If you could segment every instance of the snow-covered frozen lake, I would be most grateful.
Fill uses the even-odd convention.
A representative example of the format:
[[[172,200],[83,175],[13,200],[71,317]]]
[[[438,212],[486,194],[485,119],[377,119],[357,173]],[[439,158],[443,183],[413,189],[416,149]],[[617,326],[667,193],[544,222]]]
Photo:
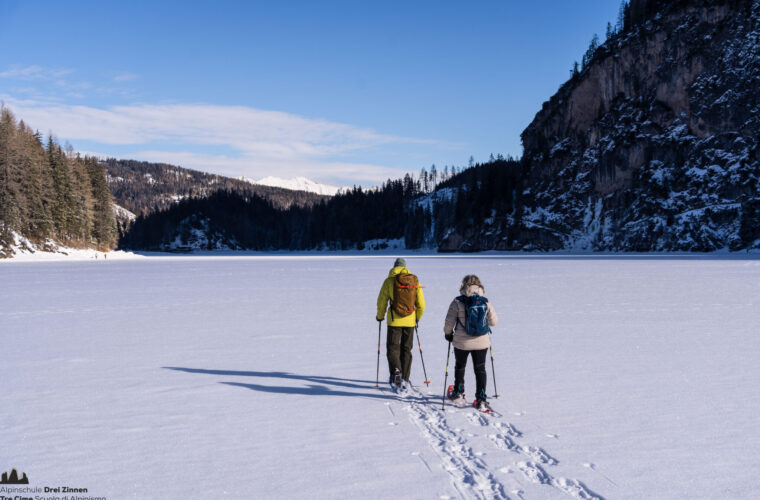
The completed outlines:
[[[0,469],[25,471],[33,486],[71,485],[108,498],[525,498],[757,498],[760,463],[760,364],[760,260],[738,258],[517,256],[409,256],[406,261],[425,287],[428,308],[419,328],[430,385],[403,399],[375,386],[378,329],[374,318],[377,293],[395,257],[340,256],[152,257],[130,260],[0,263]],[[447,347],[441,330],[445,313],[463,275],[477,273],[501,318],[493,338],[499,415],[484,416],[469,408],[440,410]],[[423,381],[417,345],[411,381]],[[467,389],[471,396],[475,380],[468,366]],[[387,376],[383,333],[382,381]],[[489,393],[494,392],[489,361]]]

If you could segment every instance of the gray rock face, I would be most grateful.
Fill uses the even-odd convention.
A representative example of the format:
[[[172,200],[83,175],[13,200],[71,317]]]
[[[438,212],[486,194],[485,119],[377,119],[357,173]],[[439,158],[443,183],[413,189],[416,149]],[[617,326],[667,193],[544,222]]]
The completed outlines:
[[[603,44],[583,73],[564,85],[545,105],[522,134],[526,177],[520,212],[508,215],[520,225],[507,248],[542,250],[665,251],[708,251],[726,249],[760,248],[760,143],[760,0],[695,1],[672,3],[642,25]],[[488,225],[468,234],[450,234],[441,246],[441,250],[498,248],[500,239]]]

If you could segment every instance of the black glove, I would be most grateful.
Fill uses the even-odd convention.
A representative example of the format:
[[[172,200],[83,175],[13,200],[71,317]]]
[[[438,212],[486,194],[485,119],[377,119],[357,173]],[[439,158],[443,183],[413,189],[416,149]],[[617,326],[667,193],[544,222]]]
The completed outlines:
[[[381,322],[385,319],[383,318],[377,318],[375,319],[379,322]]]
[[[453,333],[454,332],[445,334],[445,339],[449,342],[453,342],[453,337],[454,337]]]

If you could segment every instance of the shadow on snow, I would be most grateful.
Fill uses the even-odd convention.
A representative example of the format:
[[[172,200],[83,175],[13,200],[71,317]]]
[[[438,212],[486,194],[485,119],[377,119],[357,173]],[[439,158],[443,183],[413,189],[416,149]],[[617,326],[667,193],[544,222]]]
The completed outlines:
[[[428,398],[409,395],[404,398],[384,390],[379,393],[373,381],[341,378],[326,376],[319,376],[301,375],[285,372],[238,371],[226,370],[216,370],[180,367],[161,367],[165,369],[197,374],[282,379],[307,382],[305,386],[288,386],[266,385],[251,383],[232,382],[224,381],[219,384],[240,387],[260,392],[297,395],[322,396],[360,397],[376,399],[391,400],[403,399],[421,402],[426,402]],[[348,391],[344,389],[358,389],[358,391]]]

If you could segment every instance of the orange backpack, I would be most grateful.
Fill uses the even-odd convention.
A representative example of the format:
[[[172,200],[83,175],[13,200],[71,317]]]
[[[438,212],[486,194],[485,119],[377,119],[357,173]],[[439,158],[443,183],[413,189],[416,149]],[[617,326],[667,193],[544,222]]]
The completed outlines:
[[[416,308],[417,289],[422,288],[419,284],[418,278],[414,274],[408,273],[402,273],[395,276],[393,290],[393,297],[391,301],[391,310],[401,317],[405,317],[415,312]]]

